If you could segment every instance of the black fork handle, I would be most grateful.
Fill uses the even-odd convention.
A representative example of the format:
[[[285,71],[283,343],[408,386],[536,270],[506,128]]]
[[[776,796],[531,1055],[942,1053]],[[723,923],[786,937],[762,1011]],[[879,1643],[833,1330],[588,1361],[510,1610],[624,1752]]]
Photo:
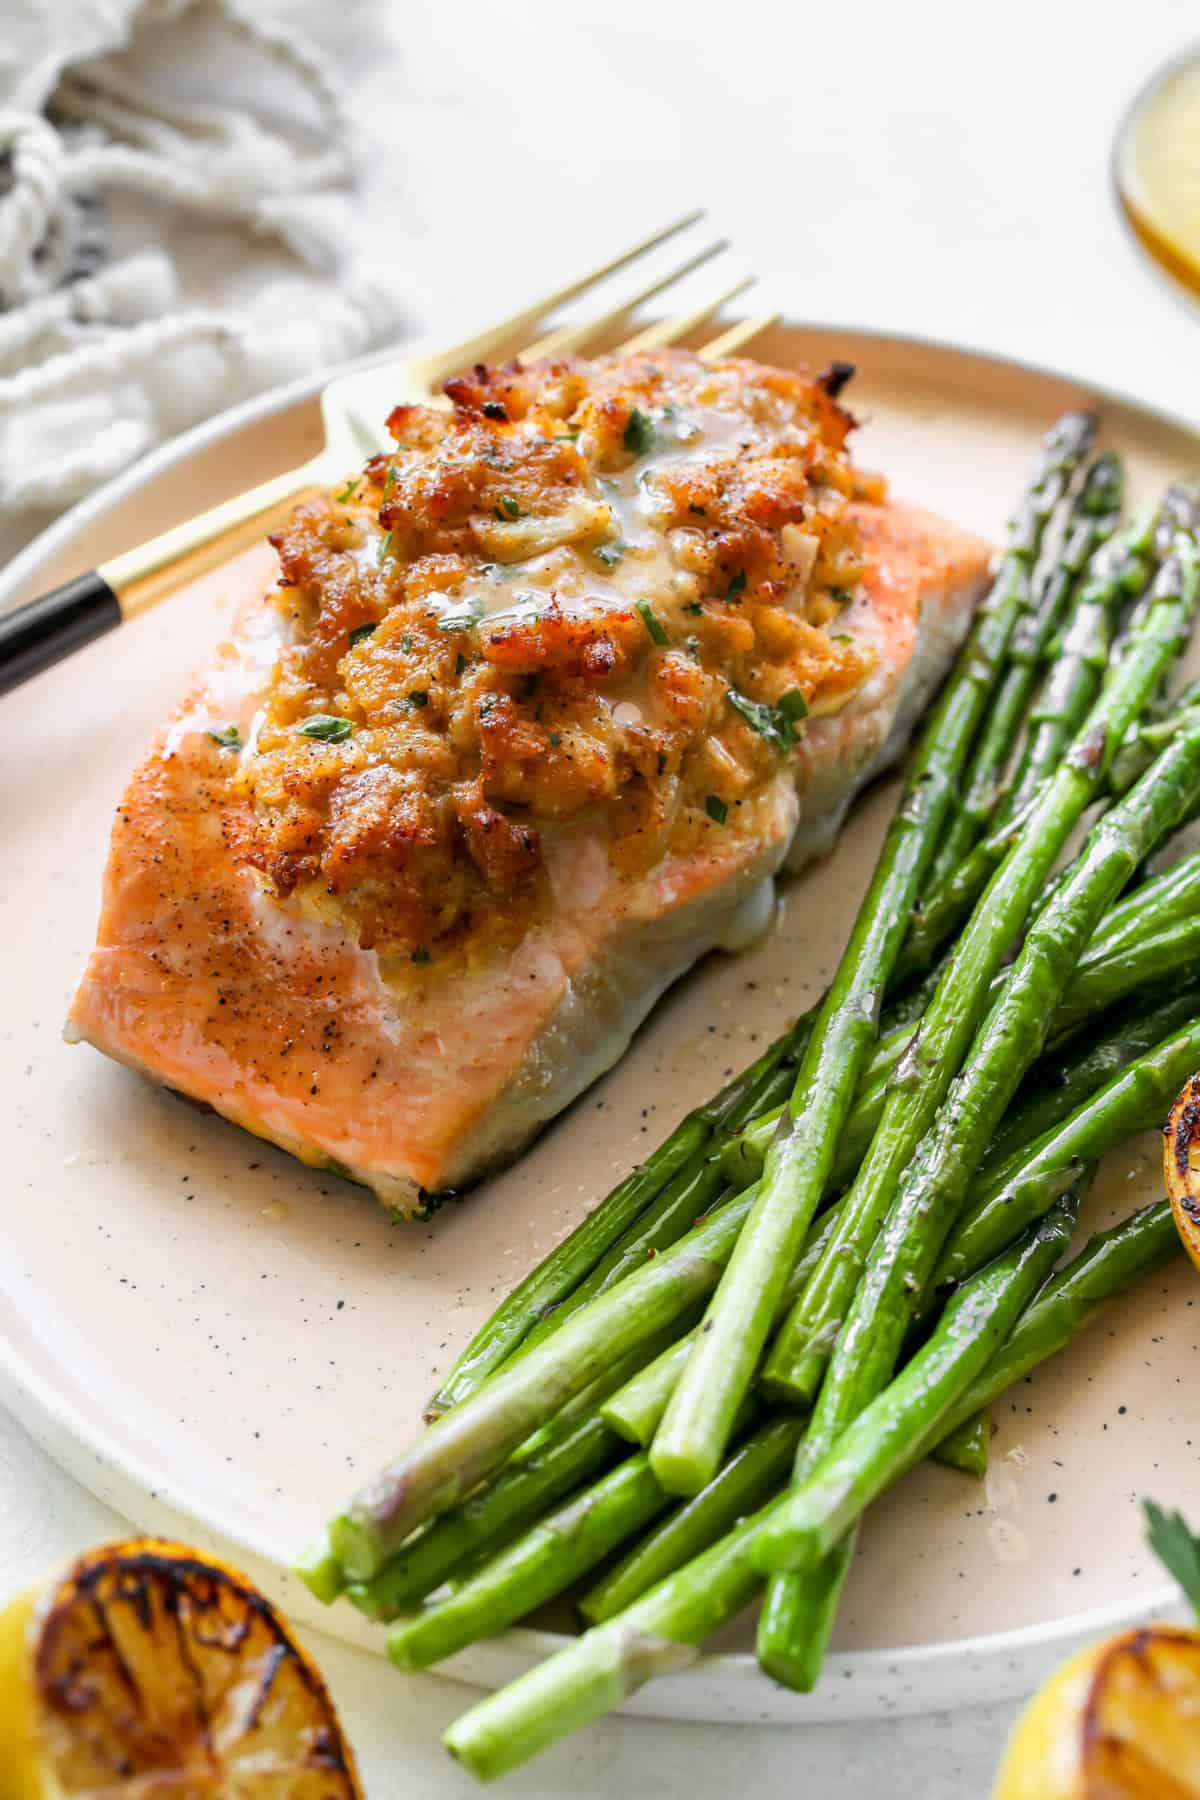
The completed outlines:
[[[0,617],[0,694],[6,693],[42,670],[66,658],[76,650],[120,624],[122,616],[117,596],[103,576],[93,569]]]

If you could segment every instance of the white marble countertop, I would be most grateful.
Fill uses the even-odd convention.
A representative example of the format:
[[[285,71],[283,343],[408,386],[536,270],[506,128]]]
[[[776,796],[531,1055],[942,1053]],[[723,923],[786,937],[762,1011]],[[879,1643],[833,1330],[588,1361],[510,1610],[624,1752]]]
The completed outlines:
[[[1145,0],[1102,21],[1076,7],[1021,0],[982,12],[944,0],[818,8],[745,0],[735,11],[696,0],[585,0],[404,6],[351,0],[335,9],[311,0],[297,8],[355,80],[368,147],[366,218],[375,260],[406,298],[414,330],[457,331],[538,291],[638,226],[702,203],[764,280],[763,299],[801,317],[885,327],[1006,351],[1117,386],[1200,419],[1200,314],[1172,297],[1134,251],[1112,205],[1107,164],[1113,128],[1134,88],[1194,27],[1190,0]],[[722,1728],[609,1718],[510,1779],[507,1789],[536,1800],[621,1794],[702,1800],[734,1789],[844,1800],[874,1792],[896,1800],[973,1800],[986,1794],[1012,1707],[928,1718],[800,1729]],[[314,1640],[361,1757],[370,1800],[454,1800],[478,1790],[439,1751],[438,1734],[467,1696],[438,1677],[405,1678],[362,1654]],[[14,1424],[0,1414],[0,1586],[16,1586],[68,1549],[121,1532],[125,1523],[54,1468]]]

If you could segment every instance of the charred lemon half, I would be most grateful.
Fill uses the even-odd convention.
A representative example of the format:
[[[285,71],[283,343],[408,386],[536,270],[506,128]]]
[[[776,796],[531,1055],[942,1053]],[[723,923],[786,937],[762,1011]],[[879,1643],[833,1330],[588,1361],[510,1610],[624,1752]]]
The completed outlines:
[[[992,1800],[1200,1800],[1200,1631],[1163,1625],[1131,1630],[1084,1650],[1058,1670],[1032,1700],[1013,1731]]]
[[[242,1576],[222,1563],[174,1543],[138,1538],[85,1553],[65,1573],[20,1595],[0,1615],[0,1800],[64,1800],[70,1796],[126,1800],[362,1800],[354,1760],[319,1672],[265,1598]]]
[[[1176,1225],[1188,1254],[1196,1266],[1200,1268],[1200,1074],[1192,1077],[1175,1102],[1164,1128],[1164,1178]]]

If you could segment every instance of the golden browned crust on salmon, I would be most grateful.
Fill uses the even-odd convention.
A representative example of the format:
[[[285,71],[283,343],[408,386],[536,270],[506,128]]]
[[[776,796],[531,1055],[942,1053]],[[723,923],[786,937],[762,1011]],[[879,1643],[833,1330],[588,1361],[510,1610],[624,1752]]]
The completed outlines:
[[[793,754],[744,799],[737,830],[718,830],[635,876],[613,865],[610,841],[588,813],[546,831],[541,852],[552,901],[511,941],[479,939],[472,956],[412,961],[367,948],[344,917],[319,918],[299,894],[280,899],[236,848],[249,826],[252,802],[240,783],[237,760],[213,736],[232,723],[247,742],[270,692],[288,628],[269,588],[252,584],[232,633],[133,775],[115,821],[97,942],[72,1008],[70,1032],[314,1164],[349,1172],[400,1212],[424,1212],[430,1192],[463,1186],[510,1157],[620,1055],[661,992],[728,933],[789,852],[801,858],[827,846],[854,791],[893,757],[962,635],[986,574],[986,546],[919,509],[891,503],[852,509],[868,555],[847,624],[873,652],[872,672],[843,708],[811,721]]]
[[[514,944],[551,902],[542,842],[545,831],[586,815],[607,835],[613,867],[634,875],[739,825],[741,809],[789,756],[802,714],[835,711],[867,676],[874,652],[838,625],[862,573],[857,533],[846,504],[859,484],[844,448],[852,420],[817,380],[735,359],[710,367],[688,352],[665,351],[628,359],[561,359],[474,373],[448,385],[452,410],[405,405],[390,417],[397,447],[336,493],[307,503],[277,539],[283,579],[277,600],[290,640],[237,772],[243,807],[229,842],[278,898],[293,896],[388,956],[471,960],[497,942]]]
[[[398,447],[333,494],[301,508],[278,541],[282,581],[255,580],[224,643],[133,776],[114,825],[98,939],[72,1008],[70,1032],[314,1164],[340,1169],[407,1214],[507,1160],[620,1055],[659,995],[703,954],[769,918],[772,875],[828,846],[854,791],[895,756],[962,635],[987,573],[985,544],[854,475],[844,451],[849,419],[819,381],[734,360],[711,368],[684,352],[476,373],[452,385],[453,411],[408,407],[392,416]]]

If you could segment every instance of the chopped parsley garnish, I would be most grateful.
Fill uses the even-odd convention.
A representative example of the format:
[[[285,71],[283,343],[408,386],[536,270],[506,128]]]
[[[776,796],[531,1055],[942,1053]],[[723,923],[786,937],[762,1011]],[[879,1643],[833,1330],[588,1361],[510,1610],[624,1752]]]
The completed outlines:
[[[626,546],[619,542],[610,545],[606,544],[597,545],[594,550],[595,557],[604,566],[610,568],[615,567],[621,560],[624,554]]]
[[[456,631],[469,630],[482,618],[484,611],[483,602],[477,598],[473,598],[456,610],[443,613],[438,620],[438,629],[445,631]]]
[[[852,635],[844,633],[832,634],[830,641],[847,644],[851,644],[855,641]]]
[[[384,535],[379,544],[377,555],[377,563],[382,564],[390,554],[393,533],[389,530]]]
[[[710,793],[705,799],[705,809],[708,816],[718,825],[724,825],[727,819],[728,811],[727,804],[716,795]]]
[[[560,734],[552,732],[548,736],[548,742],[550,746],[556,748],[561,746],[562,738]]]
[[[798,736],[794,726],[807,715],[807,707],[800,690],[791,690],[774,706],[752,700],[731,686],[728,691],[729,704],[763,739],[785,754],[795,746]]]
[[[665,646],[669,641],[667,632],[648,601],[641,600],[636,603],[637,610],[651,639],[660,646]]]
[[[411,954],[411,959],[412,963],[420,965],[427,965],[431,963],[432,959],[430,952],[425,946],[418,946]]]
[[[225,749],[240,750],[243,745],[237,725],[230,724],[218,730],[210,729],[207,735],[217,744]]]
[[[846,588],[839,586],[830,586],[826,591],[829,599],[839,606],[847,606],[853,603],[854,595]]]
[[[702,517],[706,515],[706,509],[704,505],[696,503],[689,503],[688,508],[689,513]]]
[[[701,615],[703,612],[703,604],[697,600],[683,605],[683,611],[690,615]]]
[[[461,651],[456,655],[455,670],[455,674],[460,676],[467,666],[467,658]]]
[[[343,489],[335,495],[335,500],[340,503],[346,503],[355,495],[360,484],[360,478],[353,478],[347,481]]]
[[[634,408],[625,427],[623,438],[625,448],[638,458],[648,454],[655,444],[655,431],[653,423],[649,417],[638,409]]]
[[[428,690],[411,690],[407,697],[410,703],[417,708],[424,708],[428,703]]]
[[[355,647],[372,636],[377,628],[377,622],[367,622],[352,629],[349,634],[349,640],[351,647]]]
[[[395,483],[396,471],[394,464],[389,463],[381,495],[381,501],[386,502],[390,495]]]
[[[726,598],[730,600],[736,600],[746,588],[746,576],[744,571],[740,571],[731,581],[727,590]]]
[[[510,495],[501,495],[494,510],[495,518],[514,520],[520,517],[520,508],[518,502]]]
[[[297,727],[298,733],[307,737],[329,743],[342,743],[351,736],[353,729],[352,722],[344,717],[325,715],[314,715]]]
[[[406,633],[401,636],[401,648],[402,652],[407,652],[411,651],[413,643],[411,635]]]

